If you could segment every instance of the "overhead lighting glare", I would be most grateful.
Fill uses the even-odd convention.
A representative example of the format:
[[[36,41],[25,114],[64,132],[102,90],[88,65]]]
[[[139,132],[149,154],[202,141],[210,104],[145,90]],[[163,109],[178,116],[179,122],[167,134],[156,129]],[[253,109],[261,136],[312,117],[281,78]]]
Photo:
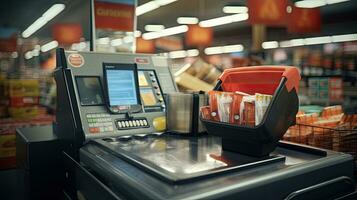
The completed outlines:
[[[160,7],[160,6],[164,6],[174,2],[178,0],[153,0],[141,5],[136,8],[136,16],[139,16],[151,11],[152,11]]]
[[[318,37],[308,38],[304,39],[305,46],[306,45],[310,45],[323,44],[330,43],[332,42],[332,38],[329,36],[326,36],[322,37]]]
[[[226,13],[247,13],[248,11],[248,7],[244,6],[224,6],[223,8],[223,12]]]
[[[301,8],[314,8],[324,6],[326,5],[326,1],[324,0],[301,0],[303,1],[299,1],[295,3],[295,6]]]
[[[218,47],[209,47],[204,50],[205,54],[208,55],[218,54],[227,53],[240,52],[244,50],[244,46],[240,44],[236,44],[237,45],[216,46]]]
[[[194,57],[199,55],[199,50],[197,49],[191,49],[186,51],[187,57]]]
[[[57,47],[58,47],[58,43],[55,39],[54,41],[52,41],[43,45],[42,44],[41,50],[42,52],[46,52],[51,50]]]
[[[178,17],[177,19],[177,23],[180,24],[197,24],[199,21],[200,20],[196,17]]]
[[[262,43],[262,48],[265,49],[271,49],[278,48],[279,46],[278,42],[276,41],[267,41]]]
[[[25,59],[28,59],[26,60],[33,58],[32,51],[29,51],[25,53]]]
[[[340,35],[332,36],[332,42],[343,42],[352,41],[356,41],[357,39],[357,34],[346,34],[344,35]]]
[[[185,55],[187,55],[185,50],[181,50],[179,51],[175,51],[169,52],[169,57],[172,58],[183,58],[187,56]]]
[[[178,0],[155,0],[155,2],[157,2],[160,6],[164,6],[174,2]]]
[[[167,36],[172,35],[183,33],[188,31],[188,26],[186,25],[179,25],[181,26],[177,26],[169,28],[163,30],[158,32],[153,32],[145,33],[141,36],[146,40],[149,40],[158,38]]]
[[[340,3],[350,1],[348,0],[303,0],[295,3],[295,6],[301,8],[314,8],[328,5]]]
[[[166,28],[162,25],[145,25],[145,27],[144,27],[146,31],[151,32],[156,32],[161,31]]]
[[[202,21],[198,24],[202,27],[212,27],[227,24],[235,22],[243,21],[248,19],[249,15],[246,13],[240,13],[242,14],[237,14],[221,17],[211,19]]]
[[[65,9],[65,5],[63,4],[55,4],[49,8],[43,15],[34,22],[26,29],[22,32],[22,37],[27,38],[29,37],[37,31],[61,12]]]
[[[348,0],[326,0],[326,3],[329,4],[333,4],[345,2],[350,1]]]
[[[243,45],[237,44],[239,45],[231,45],[223,46],[223,53],[226,53],[239,52],[243,51],[244,49]]]

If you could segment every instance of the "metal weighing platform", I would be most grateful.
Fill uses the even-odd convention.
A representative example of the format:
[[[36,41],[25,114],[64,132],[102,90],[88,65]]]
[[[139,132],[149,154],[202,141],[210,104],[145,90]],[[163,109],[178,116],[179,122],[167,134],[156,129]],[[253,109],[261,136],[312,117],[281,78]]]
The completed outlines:
[[[208,136],[193,138],[164,134],[159,135],[150,134],[130,137],[98,139],[90,142],[80,149],[80,158],[82,165],[87,166],[94,170],[113,192],[119,195],[124,195],[133,199],[216,199],[220,198],[229,199],[284,199],[298,190],[320,184],[324,182],[333,180],[333,184],[347,184],[353,175],[353,164],[351,156],[344,154],[281,142],[279,146],[268,158],[258,158],[222,151],[220,138]],[[322,186],[318,198],[327,199],[332,198],[340,192],[334,190],[327,191]],[[304,194],[305,199],[309,199],[308,192]]]

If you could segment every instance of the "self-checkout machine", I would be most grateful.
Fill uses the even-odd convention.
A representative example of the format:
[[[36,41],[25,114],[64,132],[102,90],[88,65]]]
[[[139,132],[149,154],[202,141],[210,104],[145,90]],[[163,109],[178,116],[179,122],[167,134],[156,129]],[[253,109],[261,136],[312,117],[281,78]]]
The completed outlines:
[[[168,132],[165,126],[166,107],[164,95],[177,90],[169,68],[170,61],[165,57],[156,55],[83,52],[69,51],[57,49],[57,67],[55,73],[58,103],[54,130],[64,146],[64,159],[66,174],[66,194],[75,198],[94,199],[188,199],[209,198],[213,199],[226,198],[255,198],[279,199],[303,195],[321,197],[336,193],[330,188],[351,188],[352,166],[352,158],[344,154],[285,143],[280,143],[274,152],[267,156],[257,157],[222,150],[222,146],[220,137],[206,136],[189,137]]]

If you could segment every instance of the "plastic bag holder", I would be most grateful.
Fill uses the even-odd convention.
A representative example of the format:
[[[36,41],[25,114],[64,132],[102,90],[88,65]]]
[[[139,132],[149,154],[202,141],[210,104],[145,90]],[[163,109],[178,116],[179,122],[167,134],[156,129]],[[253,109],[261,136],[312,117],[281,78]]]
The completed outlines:
[[[256,126],[251,127],[208,120],[201,118],[202,123],[206,126],[208,134],[218,136],[222,138],[222,146],[223,150],[236,152],[252,156],[261,157],[269,155],[274,150],[285,133],[290,126],[295,124],[296,117],[299,103],[297,93],[300,76],[296,68],[288,67],[250,67],[246,67],[243,69],[238,70],[232,69],[223,73],[214,90],[221,91],[226,91],[224,86],[227,75],[227,73],[235,73],[241,71],[245,73],[249,72],[251,70],[253,74],[262,70],[266,70],[268,75],[270,71],[274,73],[278,71],[282,72],[280,82],[276,88],[271,101],[260,124]],[[285,70],[291,70],[288,75],[285,75]],[[250,87],[245,89],[250,90]]]

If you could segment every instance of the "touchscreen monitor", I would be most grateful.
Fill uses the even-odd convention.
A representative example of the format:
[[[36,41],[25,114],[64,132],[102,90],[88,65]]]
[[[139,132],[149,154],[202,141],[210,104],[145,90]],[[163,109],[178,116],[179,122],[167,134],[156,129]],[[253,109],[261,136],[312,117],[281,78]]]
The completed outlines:
[[[112,64],[104,63],[103,65],[105,82],[107,95],[107,102],[109,106],[113,112],[119,112],[134,111],[141,107],[140,104],[141,104],[139,96],[139,89],[137,69],[136,64]]]

